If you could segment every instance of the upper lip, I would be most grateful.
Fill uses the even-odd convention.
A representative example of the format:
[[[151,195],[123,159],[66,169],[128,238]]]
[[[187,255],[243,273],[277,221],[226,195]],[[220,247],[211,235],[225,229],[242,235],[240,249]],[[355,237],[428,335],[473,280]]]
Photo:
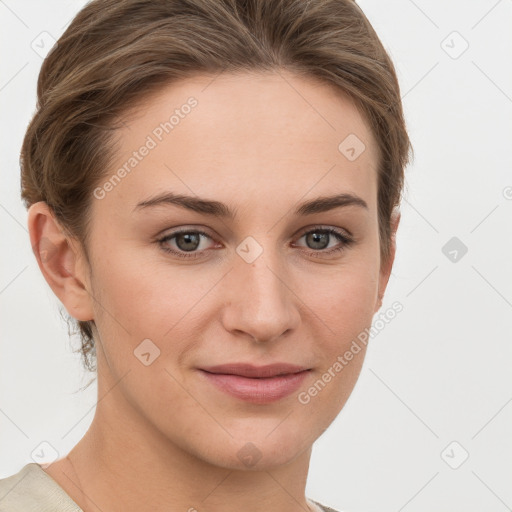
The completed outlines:
[[[235,375],[253,378],[258,378],[273,377],[279,375],[292,374],[307,370],[310,368],[286,363],[276,363],[263,366],[257,366],[247,363],[231,363],[221,365],[200,368],[200,369],[210,373]]]

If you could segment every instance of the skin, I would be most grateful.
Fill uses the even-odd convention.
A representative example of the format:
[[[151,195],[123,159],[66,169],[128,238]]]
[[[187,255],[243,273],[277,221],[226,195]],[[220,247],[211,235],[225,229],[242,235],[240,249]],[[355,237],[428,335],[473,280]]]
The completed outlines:
[[[336,418],[356,384],[364,358],[364,348],[307,404],[300,403],[296,395],[312,386],[350,346],[356,336],[370,326],[386,288],[395,255],[394,237],[389,261],[380,261],[377,208],[377,143],[350,98],[328,85],[280,71],[280,73],[203,75],[177,83],[146,99],[141,110],[134,110],[119,133],[119,147],[107,180],[172,112],[193,95],[199,104],[103,199],[93,199],[89,266],[77,241],[66,236],[43,201],[29,209],[29,234],[43,275],[70,315],[79,320],[94,320],[97,328],[98,402],[90,429],[68,455],[43,469],[86,511],[138,510],[285,511],[309,510],[305,490],[312,444]],[[203,380],[197,367],[241,361],[261,365],[279,361],[312,368],[299,391],[271,404],[252,404],[223,393]],[[169,205],[132,211],[139,202],[165,191],[217,200],[236,210],[236,219],[223,219]],[[165,252],[155,240],[181,227],[206,230],[211,238],[202,238],[198,259],[183,259]],[[368,209],[352,205],[310,215],[292,215],[297,203],[338,193],[352,193],[366,201]],[[321,252],[343,244],[331,234],[321,247],[304,235],[317,224],[351,234],[356,242],[327,257]],[[338,149],[338,144],[353,132],[367,147],[355,161],[349,161]],[[235,250],[248,235],[255,239],[264,252],[249,264]],[[147,367],[133,353],[147,337],[160,349],[160,355]],[[261,458],[250,468],[236,454],[250,441]],[[41,258],[41,239],[49,240],[55,249],[51,258]],[[188,246],[174,238],[165,244],[176,251]],[[401,217],[393,218],[393,234]]]

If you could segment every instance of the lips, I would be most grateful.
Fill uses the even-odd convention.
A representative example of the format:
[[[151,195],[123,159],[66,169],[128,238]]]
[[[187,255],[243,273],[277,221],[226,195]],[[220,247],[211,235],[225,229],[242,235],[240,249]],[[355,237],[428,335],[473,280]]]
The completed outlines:
[[[230,363],[232,364],[227,364],[202,368],[201,369],[210,373],[218,374],[235,375],[252,378],[265,378],[297,373],[308,369],[307,367],[303,367],[286,363],[276,363],[258,367],[248,363]]]
[[[217,389],[238,399],[257,404],[271,403],[281,399],[293,393],[310,373],[309,368],[283,363],[278,363],[259,367],[244,363],[227,364],[199,369],[201,374],[207,382],[214,385]]]

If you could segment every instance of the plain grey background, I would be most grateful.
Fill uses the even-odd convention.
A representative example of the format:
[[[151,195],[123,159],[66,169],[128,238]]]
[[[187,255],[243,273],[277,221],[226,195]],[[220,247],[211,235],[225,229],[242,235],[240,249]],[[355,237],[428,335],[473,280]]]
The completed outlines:
[[[379,35],[397,68],[408,126],[415,151],[415,162],[406,169],[406,185],[395,265],[381,312],[398,300],[405,309],[372,338],[358,384],[338,418],[314,446],[306,495],[345,512],[430,511],[499,512],[512,509],[512,382],[510,369],[512,357],[512,74],[512,0],[453,1],[363,0],[358,2]],[[50,443],[62,457],[82,438],[94,415],[96,384],[79,391],[89,380],[72,348],[78,343],[68,339],[66,323],[60,318],[59,303],[44,280],[31,251],[19,183],[19,151],[26,126],[35,109],[36,82],[47,42],[59,38],[84,1],[4,1],[0,1],[2,60],[0,69],[1,149],[0,227],[1,231],[0,300],[0,479],[13,474],[29,461],[42,442]]]

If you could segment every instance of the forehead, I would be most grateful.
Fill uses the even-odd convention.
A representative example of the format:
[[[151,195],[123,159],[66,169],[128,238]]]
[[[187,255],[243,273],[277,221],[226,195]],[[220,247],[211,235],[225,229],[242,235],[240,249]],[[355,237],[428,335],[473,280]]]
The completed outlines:
[[[378,149],[370,129],[349,96],[338,89],[309,77],[301,77],[282,71],[259,73],[222,73],[218,75],[199,75],[172,84],[145,98],[124,115],[124,127],[118,131],[119,142],[113,166],[106,175],[106,180],[121,168],[126,170],[108,195],[108,201],[122,200],[133,205],[144,196],[166,190],[210,196],[233,203],[236,197],[250,199],[243,194],[258,191],[265,197],[273,197],[276,190],[288,190],[291,197],[303,197],[310,189],[315,196],[332,192],[333,187],[342,192],[358,192],[371,204],[376,191]]]

